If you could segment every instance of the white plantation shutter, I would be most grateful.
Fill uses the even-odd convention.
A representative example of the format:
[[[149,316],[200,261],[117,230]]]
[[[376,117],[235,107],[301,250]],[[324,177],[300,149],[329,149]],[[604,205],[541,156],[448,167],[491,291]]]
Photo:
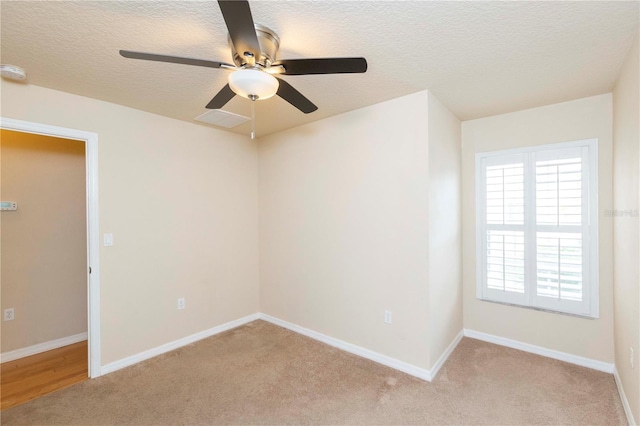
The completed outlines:
[[[477,171],[478,298],[582,315],[597,316],[597,235],[596,194],[597,187],[596,164],[596,140],[591,140],[519,150],[477,154]]]
[[[536,241],[537,271],[537,296],[560,300],[582,301],[583,297],[582,285],[583,281],[582,242],[582,236],[578,233],[538,232]]]
[[[487,285],[489,289],[497,290],[507,292],[524,293],[524,237],[523,232],[503,231],[487,231],[487,259],[486,263],[487,271]]]
[[[486,172],[486,183],[487,223],[499,225],[524,225],[524,164],[520,161],[516,160],[516,162],[509,164],[503,164],[491,166],[487,166]]]
[[[535,189],[535,204],[536,208],[535,221],[536,290],[533,299],[534,305],[538,307],[575,313],[588,313],[590,294],[585,288],[589,281],[589,264],[583,260],[589,257],[589,247],[583,243],[589,242],[589,216],[588,212],[589,200],[589,147],[573,147],[575,148],[548,149],[530,154],[534,157]]]
[[[525,193],[524,182],[525,168],[524,155],[510,155],[483,160],[482,170],[482,188],[484,233],[482,250],[484,254],[483,271],[486,285],[484,291],[486,296],[494,300],[512,303],[525,303],[525,242],[524,238],[525,228]]]

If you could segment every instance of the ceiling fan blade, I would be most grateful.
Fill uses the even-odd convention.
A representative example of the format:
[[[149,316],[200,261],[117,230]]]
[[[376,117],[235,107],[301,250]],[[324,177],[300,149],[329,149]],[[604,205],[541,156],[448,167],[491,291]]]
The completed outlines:
[[[179,57],[130,51],[124,50],[120,50],[119,53],[126,58],[146,60],[172,63],[190,65],[214,68],[231,68],[235,69],[235,66],[225,63],[213,61],[197,59]]]
[[[246,52],[250,52],[256,59],[260,54],[260,47],[256,33],[253,19],[248,1],[244,0],[217,0],[228,29],[230,38],[237,53],[241,56]]]
[[[306,114],[316,111],[319,108],[287,82],[283,80],[278,78],[279,82],[279,87],[277,93],[278,97],[279,96],[301,111]]]
[[[235,94],[227,83],[214,97],[206,106],[207,109],[220,109],[235,96]]]
[[[280,60],[273,64],[273,66],[281,65],[285,68],[284,75],[328,74],[349,73],[364,73],[367,69],[367,62],[365,58],[359,57],[357,58],[329,58],[307,59]]]

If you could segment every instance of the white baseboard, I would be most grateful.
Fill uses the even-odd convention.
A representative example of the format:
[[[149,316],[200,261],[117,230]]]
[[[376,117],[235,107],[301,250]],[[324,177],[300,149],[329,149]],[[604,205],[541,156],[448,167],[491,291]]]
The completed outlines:
[[[443,353],[431,369],[430,371],[433,379],[435,378],[439,371],[451,354],[455,349],[464,336],[464,330],[461,330],[451,343]]]
[[[322,334],[262,313],[256,313],[186,337],[165,344],[102,366],[100,373],[104,375],[135,364],[211,336],[243,325],[258,319],[274,324],[348,352],[387,366],[427,381],[431,381],[453,351],[463,336],[462,330],[438,360],[432,370],[428,370],[358,346]]]
[[[0,363],[4,363],[48,351],[87,340],[88,336],[87,332],[82,333],[57,339],[27,347],[0,354]]]
[[[613,374],[614,370],[614,364],[591,359],[538,346],[506,338],[476,331],[467,329],[464,329],[464,336],[527,352],[566,362],[604,372]]]
[[[199,332],[185,337],[162,345],[152,349],[112,362],[101,367],[101,374],[104,375],[135,364],[200,340],[243,325],[256,320],[260,317],[257,313]]]
[[[403,372],[418,378],[428,381],[432,381],[439,370],[462,337],[462,331],[456,338],[440,358],[433,370],[428,370],[364,348],[358,346],[323,334],[288,322],[260,312],[259,318],[263,320],[287,329],[345,351]]]
[[[614,376],[617,388],[620,396],[629,425],[632,426],[638,425],[637,424],[634,419],[633,414],[631,410],[629,402],[623,389],[621,379],[618,373],[617,368],[614,368]]]

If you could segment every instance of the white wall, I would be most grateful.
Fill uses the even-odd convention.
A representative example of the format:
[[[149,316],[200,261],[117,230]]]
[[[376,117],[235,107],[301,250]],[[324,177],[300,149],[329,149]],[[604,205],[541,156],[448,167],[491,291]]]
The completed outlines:
[[[429,261],[430,367],[432,367],[463,328],[462,314],[461,203],[461,123],[436,97],[429,93],[428,100],[429,211]]]
[[[259,145],[260,272],[262,312],[423,368],[429,368],[429,340],[428,267],[429,245],[427,91],[415,94],[322,120],[262,138]],[[393,325],[382,322],[385,309],[393,312]]]
[[[614,359],[613,348],[612,221],[602,213],[612,205],[612,100],[611,93],[497,116],[462,122],[463,251],[464,327],[470,329],[604,362],[612,363]],[[476,298],[475,213],[475,153],[584,139],[598,138],[599,166],[598,210],[601,214],[599,222],[600,319],[588,319],[481,301]]]
[[[612,218],[614,226],[614,258],[615,362],[626,395],[635,420],[640,422],[640,271],[639,267],[640,251],[640,217],[636,214],[640,208],[640,137],[639,122],[640,118],[639,97],[639,45],[638,36],[626,60],[613,93],[613,109],[614,113],[613,128],[614,211],[617,215]],[[629,360],[630,347],[634,349],[634,359],[635,369],[631,368]]]
[[[258,311],[257,146],[246,137],[91,99],[34,86],[2,81],[2,116],[98,133],[99,143],[100,231],[114,233],[114,247],[101,247],[101,336],[103,365]],[[178,297],[186,297],[186,310],[177,311],[175,304]]]

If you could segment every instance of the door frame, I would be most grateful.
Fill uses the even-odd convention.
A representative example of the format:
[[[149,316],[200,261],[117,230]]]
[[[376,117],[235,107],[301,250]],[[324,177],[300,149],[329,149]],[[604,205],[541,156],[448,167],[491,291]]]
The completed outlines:
[[[100,323],[100,282],[99,249],[98,190],[98,134],[90,132],[8,118],[0,117],[0,128],[19,132],[37,134],[81,141],[85,143],[86,197],[87,249],[87,271],[88,341],[88,369],[90,378],[95,378],[101,376]]]

